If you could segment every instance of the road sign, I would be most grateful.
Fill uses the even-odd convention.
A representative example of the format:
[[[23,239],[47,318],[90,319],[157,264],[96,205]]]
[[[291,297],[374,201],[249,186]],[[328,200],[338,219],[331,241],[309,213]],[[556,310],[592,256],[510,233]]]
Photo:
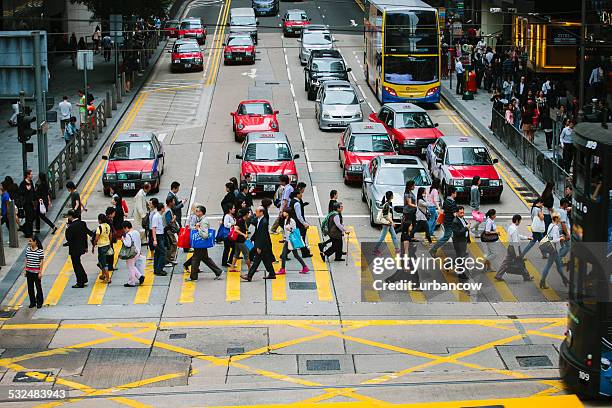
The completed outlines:
[[[122,15],[115,14],[111,14],[109,17],[110,23],[110,36],[113,37],[122,37],[123,32],[122,21]]]
[[[80,70],[84,70],[85,66],[87,70],[93,70],[93,50],[79,50],[77,53],[77,69]]]
[[[46,111],[46,122],[53,123],[59,122],[58,121],[58,116],[57,111]]]

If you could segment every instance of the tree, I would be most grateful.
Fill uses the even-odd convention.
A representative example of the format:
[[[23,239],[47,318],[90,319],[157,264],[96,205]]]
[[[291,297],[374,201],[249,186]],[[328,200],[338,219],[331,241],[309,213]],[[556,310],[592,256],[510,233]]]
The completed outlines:
[[[93,14],[92,19],[101,20],[104,25],[108,25],[109,15],[114,14],[119,14],[124,16],[124,18],[132,15],[137,16],[145,17],[153,15],[161,16],[167,11],[168,7],[172,4],[173,0],[85,0],[71,0],[71,2],[85,5]]]

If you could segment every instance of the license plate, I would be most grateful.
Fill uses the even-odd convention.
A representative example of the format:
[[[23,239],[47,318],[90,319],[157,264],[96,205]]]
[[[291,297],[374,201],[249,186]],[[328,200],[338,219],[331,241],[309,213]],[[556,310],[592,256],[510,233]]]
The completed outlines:
[[[135,187],[136,189],[135,183],[123,183],[123,189],[126,190],[135,190]]]
[[[422,154],[426,154],[427,150],[427,148],[422,148],[421,151]]]
[[[184,63],[185,68],[190,68],[191,66],[191,64],[189,63],[185,64]]]
[[[343,121],[338,122],[338,125],[341,126],[346,126],[347,124],[347,122]]]
[[[276,190],[275,185],[264,185],[263,187],[263,191],[268,192],[274,192]]]
[[[235,60],[237,61],[241,61],[242,59],[242,57],[236,57]]]

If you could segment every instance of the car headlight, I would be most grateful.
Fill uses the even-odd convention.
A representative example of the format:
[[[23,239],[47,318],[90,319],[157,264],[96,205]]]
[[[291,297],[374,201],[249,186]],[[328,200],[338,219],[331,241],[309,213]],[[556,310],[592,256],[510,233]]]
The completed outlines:
[[[297,180],[297,175],[293,174],[289,174],[291,175],[288,175],[290,183],[296,182]]]
[[[277,129],[278,127],[277,123],[276,122],[272,122],[270,126],[271,126],[272,129]]]
[[[141,179],[149,180],[153,179],[153,172],[143,172],[141,176],[143,178]]]
[[[109,174],[105,174],[105,179],[108,181],[114,181],[118,178],[117,177],[116,173],[107,173]]]
[[[363,165],[361,164],[353,164],[348,167],[348,170],[352,172],[359,172],[363,171]]]
[[[361,112],[357,112],[352,116],[355,118],[360,118],[362,117],[362,113]]]
[[[182,61],[178,60],[173,60],[172,62],[175,64],[178,64]]]
[[[501,180],[499,179],[495,180],[491,180],[489,181],[489,185],[493,187],[497,187],[501,185]]]
[[[245,124],[239,123],[237,126],[238,129],[240,130],[244,129],[245,126],[243,125]]]
[[[193,60],[197,63],[201,63],[202,62],[202,58],[196,58]]]
[[[464,186],[465,182],[465,180],[463,179],[451,179],[450,182],[451,185],[458,186]]]
[[[405,139],[403,143],[404,146],[415,146],[416,144],[416,140],[412,139]]]
[[[325,112],[322,114],[323,119],[324,118],[331,118],[331,115],[329,113]]]

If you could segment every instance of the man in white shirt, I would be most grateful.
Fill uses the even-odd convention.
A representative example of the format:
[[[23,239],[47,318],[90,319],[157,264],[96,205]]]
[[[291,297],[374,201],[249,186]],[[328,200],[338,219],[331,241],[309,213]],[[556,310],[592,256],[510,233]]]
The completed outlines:
[[[457,58],[456,57],[455,68],[457,79],[456,93],[460,95],[464,93],[465,89],[465,69],[462,64],[459,58]]]
[[[165,276],[168,274],[163,269],[166,263],[166,246],[164,228],[163,214],[165,210],[165,204],[158,202],[156,207],[157,211],[153,212],[150,225],[152,241],[151,245],[154,252],[154,274],[160,276]]]
[[[594,96],[599,99],[601,99],[603,89],[604,79],[604,70],[599,65],[593,69],[590,76],[589,81],[589,85],[593,88],[594,92]]]
[[[63,137],[65,130],[66,126],[69,122],[72,115],[72,104],[68,100],[68,96],[63,96],[63,100],[59,103],[60,119],[61,133]]]
[[[286,208],[288,208],[291,200],[291,196],[294,190],[293,186],[290,183],[290,178],[286,175],[282,175],[278,178],[280,179],[280,184],[283,189],[283,194],[281,198],[281,202],[279,208],[279,215],[273,224],[270,231],[271,233],[276,234],[278,227],[283,227],[282,216],[282,211]]]
[[[147,182],[143,184],[143,188],[138,191],[134,198],[133,213],[134,223],[133,228],[138,231],[142,233],[144,229],[142,220],[148,215],[147,201],[146,197],[152,186]]]
[[[562,153],[563,161],[563,166],[565,171],[569,173],[571,169],[571,165],[573,160],[574,147],[573,146],[573,131],[575,123],[571,120],[569,120],[566,126],[562,131],[560,135],[560,143],[563,150],[563,155]]]
[[[524,265],[523,257],[520,246],[520,240],[531,240],[531,238],[524,235],[520,234],[518,228],[522,218],[520,214],[515,214],[512,219],[512,223],[508,228],[508,244],[507,254],[494,278],[498,281],[504,281],[503,276],[506,273],[523,275],[523,281],[532,281],[534,278],[530,276]]]

